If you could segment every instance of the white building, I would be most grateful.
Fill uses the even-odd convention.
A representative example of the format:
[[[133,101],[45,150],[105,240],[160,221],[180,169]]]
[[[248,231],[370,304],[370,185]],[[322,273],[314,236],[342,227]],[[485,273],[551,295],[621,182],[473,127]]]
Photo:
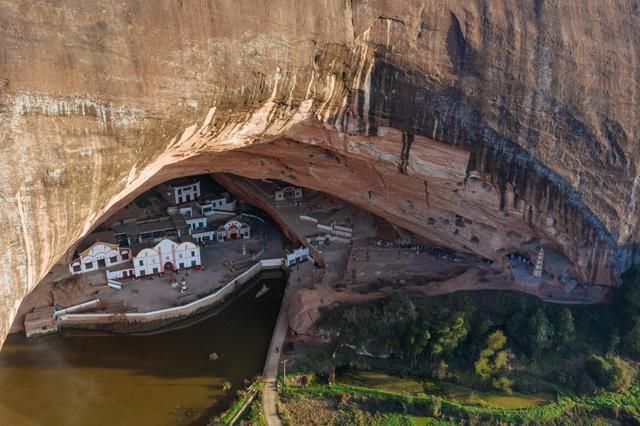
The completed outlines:
[[[69,269],[72,274],[80,274],[95,271],[99,269],[121,264],[130,261],[131,257],[131,251],[129,248],[121,247],[113,241],[113,233],[101,233],[90,236],[79,246],[79,251],[78,256],[71,261],[69,265]],[[86,241],[95,241],[95,242],[86,248]],[[104,242],[99,240],[110,240],[110,242]]]
[[[275,192],[274,196],[275,202],[282,201],[288,201],[301,199],[303,196],[303,189],[299,187],[295,187],[289,186]]]
[[[201,265],[200,249],[197,245],[190,241],[186,241],[178,243],[168,239],[164,239],[154,246],[141,249],[134,257],[133,262],[134,272],[136,277],[143,277],[149,275],[157,274],[166,271],[171,271],[195,267]]]
[[[197,200],[201,195],[200,181],[188,178],[185,178],[172,181],[167,184],[169,195],[175,204],[179,204],[186,203]]]
[[[172,218],[181,214],[190,235],[196,243],[204,243],[208,241],[214,241],[217,239],[216,226],[210,222],[218,217],[235,217],[236,201],[231,199],[229,193],[223,193],[216,197],[203,203],[195,202],[185,203],[179,206],[171,206],[167,208],[167,212]]]
[[[236,201],[230,198],[230,195],[227,193],[223,193],[218,196],[210,200],[206,200],[203,204],[198,204],[200,208],[203,215],[208,216],[216,214],[216,211],[229,212],[235,212],[236,208]]]
[[[297,249],[290,253],[287,253],[284,262],[287,267],[306,261],[309,257],[309,248],[305,247],[301,247]]]
[[[219,226],[216,232],[216,236],[218,241],[234,240],[239,239],[246,239],[250,238],[250,227],[249,225],[234,218],[228,221],[223,225]]]

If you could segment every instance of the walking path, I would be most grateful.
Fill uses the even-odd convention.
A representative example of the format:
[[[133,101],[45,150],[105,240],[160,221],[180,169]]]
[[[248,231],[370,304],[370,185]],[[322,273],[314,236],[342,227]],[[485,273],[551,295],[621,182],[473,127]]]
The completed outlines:
[[[277,412],[277,405],[278,395],[276,387],[280,356],[289,326],[288,321],[288,307],[293,294],[300,288],[311,282],[312,266],[311,262],[306,262],[300,265],[299,269],[295,268],[290,273],[287,287],[284,294],[279,315],[277,321],[273,334],[263,373],[265,381],[262,394],[262,405],[264,414],[266,421],[269,426],[281,426],[282,422]]]

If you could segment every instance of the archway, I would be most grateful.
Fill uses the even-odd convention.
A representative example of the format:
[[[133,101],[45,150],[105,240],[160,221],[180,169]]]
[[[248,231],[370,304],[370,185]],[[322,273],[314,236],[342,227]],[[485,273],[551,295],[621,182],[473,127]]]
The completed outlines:
[[[227,232],[228,236],[228,239],[233,240],[239,239],[240,237],[240,231],[238,227],[234,225],[233,225],[229,227]]]
[[[174,271],[174,266],[172,262],[166,262],[163,267],[165,271]]]

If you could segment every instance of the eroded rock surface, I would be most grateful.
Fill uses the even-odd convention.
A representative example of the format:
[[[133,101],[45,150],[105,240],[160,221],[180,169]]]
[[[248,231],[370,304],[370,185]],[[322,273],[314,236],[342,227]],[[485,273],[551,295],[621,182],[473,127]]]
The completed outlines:
[[[222,171],[257,177],[272,177],[326,191],[369,210],[441,245],[495,259],[535,238],[559,248],[573,264],[572,272],[581,282],[615,284],[619,273],[631,264],[639,234],[638,201],[640,197],[638,95],[640,88],[640,4],[635,0],[452,1],[273,0],[265,4],[253,0],[88,2],[79,0],[27,2],[0,0],[0,131],[2,146],[0,201],[2,268],[0,272],[0,341],[5,334],[21,300],[71,247],[103,218],[152,185],[185,174]]]

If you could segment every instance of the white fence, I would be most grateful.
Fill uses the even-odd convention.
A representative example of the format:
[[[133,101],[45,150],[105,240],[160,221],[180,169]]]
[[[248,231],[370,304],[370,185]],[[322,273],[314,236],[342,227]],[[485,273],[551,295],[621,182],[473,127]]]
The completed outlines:
[[[60,316],[60,325],[79,326],[128,322],[137,322],[144,323],[172,319],[179,319],[190,315],[204,308],[215,304],[223,300],[235,291],[237,286],[245,283],[263,270],[278,269],[282,267],[283,259],[279,258],[277,259],[268,259],[262,260],[228,283],[211,294],[188,304],[181,306],[141,313],[120,313],[116,314],[110,313],[66,314]]]
[[[310,221],[308,222],[318,223],[318,220],[312,217],[304,215],[299,215],[300,219],[304,221]]]
[[[95,299],[68,307],[60,310],[54,311],[54,318],[68,313],[87,308],[96,306],[100,303],[100,299]]]

